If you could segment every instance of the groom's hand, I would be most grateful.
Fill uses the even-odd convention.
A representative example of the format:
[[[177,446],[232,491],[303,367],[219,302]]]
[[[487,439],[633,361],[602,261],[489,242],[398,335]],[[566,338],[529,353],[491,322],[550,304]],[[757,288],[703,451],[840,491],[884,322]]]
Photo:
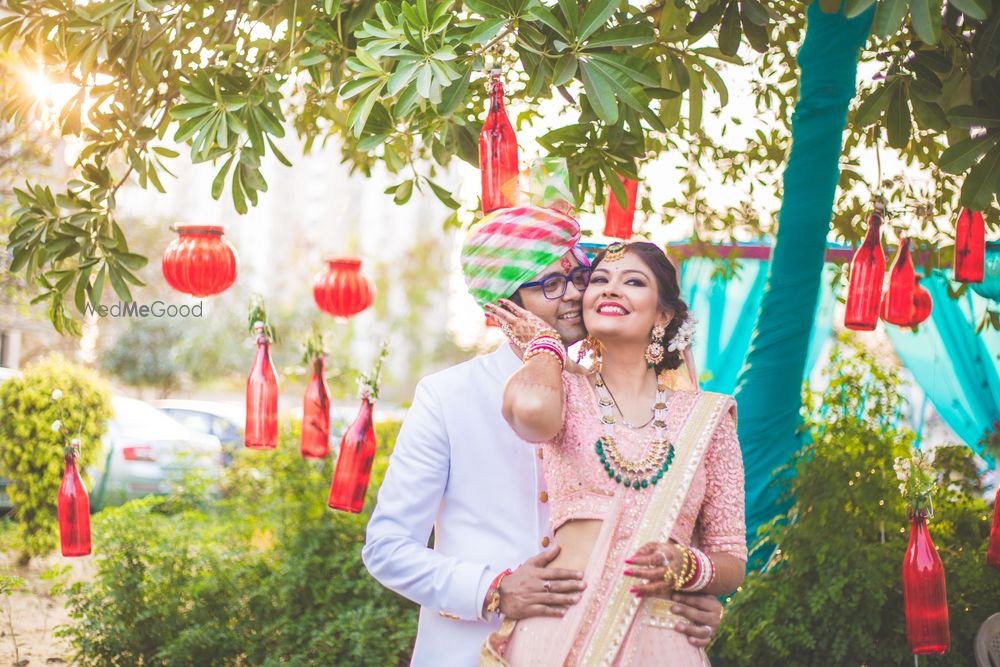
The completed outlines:
[[[673,629],[687,636],[689,641],[694,646],[703,647],[707,646],[718,631],[720,626],[723,612],[723,605],[713,596],[694,593],[687,593],[673,592],[669,598],[674,602],[670,611],[686,619],[677,623]]]
[[[500,591],[500,610],[508,618],[515,620],[539,616],[562,617],[569,608],[580,600],[585,584],[582,571],[546,567],[558,554],[561,548],[556,545],[527,560],[513,572],[502,580]]]

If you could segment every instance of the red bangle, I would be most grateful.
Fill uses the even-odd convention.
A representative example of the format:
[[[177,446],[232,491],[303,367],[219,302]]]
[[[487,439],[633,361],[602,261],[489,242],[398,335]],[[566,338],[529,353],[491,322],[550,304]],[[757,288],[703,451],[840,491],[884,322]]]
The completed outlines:
[[[512,574],[512,570],[506,569],[495,577],[487,591],[487,598],[494,592],[494,590],[498,589],[503,579],[508,575]]]

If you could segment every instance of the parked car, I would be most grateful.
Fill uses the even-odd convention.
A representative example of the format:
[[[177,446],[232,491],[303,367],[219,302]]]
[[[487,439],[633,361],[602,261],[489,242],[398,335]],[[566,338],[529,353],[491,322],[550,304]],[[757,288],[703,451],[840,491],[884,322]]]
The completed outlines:
[[[113,414],[101,442],[101,451],[87,471],[91,481],[90,496],[92,510],[151,494],[167,494],[173,484],[189,471],[200,470],[211,480],[221,476],[223,451],[218,437],[189,429],[151,405],[140,400],[114,395],[112,399]],[[5,492],[8,481],[0,477],[0,511],[9,511],[11,504]],[[0,367],[0,383],[17,375],[16,371]]]
[[[245,409],[241,404],[196,400],[164,399],[153,402],[156,407],[191,430],[201,433],[215,436],[220,440],[224,453],[224,463],[227,467],[232,461],[234,454],[242,448],[244,443]]]
[[[146,495],[169,493],[173,485],[187,472],[200,471],[210,479],[219,479],[224,462],[224,452],[218,437],[189,429],[169,415],[142,401],[115,395],[112,399],[114,415],[103,438],[103,461],[97,462],[90,472],[93,485],[91,493],[92,506],[96,508],[116,504]]]

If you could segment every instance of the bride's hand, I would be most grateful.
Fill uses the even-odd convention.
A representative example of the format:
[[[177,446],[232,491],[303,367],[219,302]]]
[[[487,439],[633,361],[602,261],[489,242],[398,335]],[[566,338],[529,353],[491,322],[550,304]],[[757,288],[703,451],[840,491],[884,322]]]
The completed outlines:
[[[498,299],[499,305],[487,303],[485,307],[489,313],[499,324],[502,330],[514,344],[523,350],[534,337],[543,331],[547,330],[552,331],[552,327],[535,314],[506,299]]]
[[[635,586],[630,591],[638,597],[647,597],[651,596],[668,597],[673,590],[677,575],[680,571],[683,560],[683,553],[674,543],[663,543],[651,542],[644,545],[629,559],[625,561],[627,566],[624,575],[638,579]],[[674,575],[664,577],[668,570]]]

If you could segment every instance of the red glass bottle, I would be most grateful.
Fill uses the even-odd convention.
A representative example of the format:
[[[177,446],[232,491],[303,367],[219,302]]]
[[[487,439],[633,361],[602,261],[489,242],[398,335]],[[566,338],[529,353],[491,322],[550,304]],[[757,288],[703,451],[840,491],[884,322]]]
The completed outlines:
[[[1000,487],[998,487],[994,505],[992,525],[988,547],[987,560],[988,565],[996,568],[1000,568]]]
[[[58,517],[60,530],[61,552],[63,556],[70,557],[84,556],[91,553],[90,509],[88,493],[80,474],[77,463],[81,442],[75,438],[66,449],[64,457],[64,473],[58,496]]]
[[[607,195],[606,212],[606,220],[603,235],[627,240],[631,239],[633,231],[633,224],[637,201],[638,182],[624,177],[620,177],[627,193],[626,207],[622,208],[610,187]]]
[[[362,511],[367,490],[376,446],[376,438],[372,419],[373,405],[365,391],[358,415],[342,437],[328,501],[329,507],[358,514]]]
[[[264,325],[258,322],[254,325],[257,336],[257,352],[253,367],[247,381],[246,396],[246,422],[245,439],[246,447],[253,449],[273,449],[277,446],[278,378],[272,363],[269,350],[270,342],[264,331]]]
[[[869,217],[869,225],[864,239],[851,261],[848,293],[846,302],[845,327],[855,330],[874,330],[878,321],[886,263],[884,252],[882,247],[880,230],[882,222],[882,216],[880,210],[874,210]]]
[[[956,239],[954,269],[954,279],[961,282],[974,283],[981,282],[984,277],[985,233],[985,225],[982,213],[963,208],[956,223]]]
[[[499,72],[495,71],[492,74],[490,93],[490,108],[480,135],[479,147],[482,190],[482,209],[484,214],[496,209],[511,207],[517,205],[518,185],[518,148],[515,132],[504,109],[503,94],[503,86],[500,80]]]
[[[916,281],[916,276],[910,252],[908,239],[901,237],[898,252],[890,271],[888,288],[883,297],[881,317],[885,321],[903,327],[914,326],[914,304]]]
[[[904,600],[908,642],[912,652],[917,655],[942,654],[947,651],[950,641],[949,619],[944,568],[927,528],[925,510],[913,511],[909,545],[905,554],[902,573]]]
[[[325,458],[329,452],[330,422],[330,413],[329,390],[324,376],[325,356],[317,355],[313,361],[313,374],[304,397],[301,436],[301,453],[304,458]]]

